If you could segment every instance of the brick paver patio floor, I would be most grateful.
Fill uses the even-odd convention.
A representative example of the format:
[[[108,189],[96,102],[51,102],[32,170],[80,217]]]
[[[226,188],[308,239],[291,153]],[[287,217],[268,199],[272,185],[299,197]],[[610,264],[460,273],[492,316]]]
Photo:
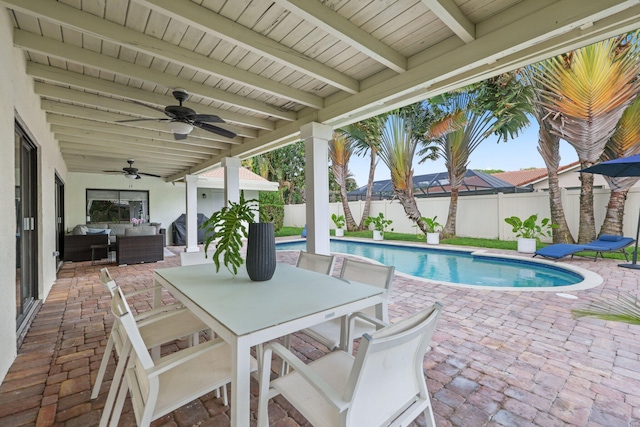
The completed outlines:
[[[605,278],[604,284],[594,289],[570,293],[579,299],[567,299],[550,292],[528,292],[486,291],[431,284],[396,276],[391,293],[390,315],[393,322],[439,300],[445,308],[424,365],[438,426],[603,426],[640,426],[640,326],[590,319],[574,319],[569,310],[585,304],[589,297],[624,290],[637,294],[640,272],[617,267],[618,261],[575,258],[564,261],[591,270]],[[98,399],[91,401],[90,394],[112,323],[109,307],[110,297],[97,277],[101,265],[92,266],[88,263],[66,263],[60,271],[57,281],[36,317],[12,366],[0,388],[0,426],[53,426],[78,427],[97,426],[115,364],[113,359]],[[228,410],[213,394],[205,396],[154,422],[152,426],[228,426]],[[160,263],[118,267],[114,263],[108,266],[117,283],[127,292],[152,285],[153,269],[179,265],[179,256],[170,256]],[[307,426],[307,422],[281,398],[274,398],[270,407],[272,425],[283,427]],[[328,350],[310,340],[298,336],[293,339],[294,349],[303,359],[315,359]],[[138,312],[150,309],[150,299],[146,295],[131,303]],[[127,402],[120,426],[135,425],[130,406]],[[295,263],[295,254],[279,253],[280,262]],[[186,346],[184,341],[162,348],[165,353],[176,346]],[[425,425],[420,417],[413,425]],[[171,251],[177,253],[182,249],[174,246]]]

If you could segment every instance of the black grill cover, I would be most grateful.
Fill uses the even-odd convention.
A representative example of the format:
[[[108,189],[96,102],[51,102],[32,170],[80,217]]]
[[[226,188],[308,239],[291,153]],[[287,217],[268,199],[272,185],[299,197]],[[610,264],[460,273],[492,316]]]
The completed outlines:
[[[186,245],[186,215],[182,213],[172,224],[172,237],[174,245]],[[197,243],[203,243],[205,235],[205,230],[201,229],[201,225],[209,219],[203,214],[199,213],[197,216]]]

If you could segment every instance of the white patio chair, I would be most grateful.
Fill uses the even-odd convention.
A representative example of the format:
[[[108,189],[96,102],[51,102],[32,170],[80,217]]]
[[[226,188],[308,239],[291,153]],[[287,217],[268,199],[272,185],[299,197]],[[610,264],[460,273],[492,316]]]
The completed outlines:
[[[335,261],[335,257],[333,255],[313,254],[304,251],[300,251],[297,261],[296,267],[324,274],[329,275],[332,273]],[[290,334],[283,337],[283,345],[288,349],[290,349],[291,343],[291,336]],[[286,373],[288,369],[286,363],[282,360],[281,373]],[[259,352],[257,356],[261,356]]]
[[[301,250],[297,260],[296,267],[329,275],[332,273],[335,261],[335,257],[333,255],[311,254]]]
[[[406,426],[423,412],[427,426],[436,427],[423,369],[423,361],[442,306],[437,304],[408,318],[363,337],[356,356],[343,351],[334,351],[306,365],[291,352],[278,343],[270,343],[265,346],[263,365],[268,367],[273,353],[286,360],[294,369],[291,373],[270,381],[269,370],[265,369],[260,379],[259,412],[258,427],[268,427],[268,399],[280,393],[315,427]]]
[[[127,365],[112,412],[106,406],[100,421],[100,427],[105,427],[111,418],[109,426],[117,427],[127,393],[131,394],[131,400],[137,424],[142,427],[149,426],[151,422],[197,398],[231,382],[231,347],[220,339],[209,341],[171,354],[155,361],[149,355],[146,344],[124,297],[121,290],[118,288],[112,299],[112,311],[119,325],[118,329],[123,331],[123,358],[128,356]],[[251,372],[257,370],[257,362],[251,358]]]
[[[340,277],[346,280],[351,280],[385,289],[383,302],[381,307],[372,307],[362,311],[368,315],[374,317],[385,324],[388,324],[388,294],[394,277],[395,267],[369,263],[345,258],[341,270]],[[338,348],[340,344],[340,336],[342,328],[342,319],[336,318],[300,331],[321,343],[331,350]],[[351,333],[354,338],[358,338],[365,333],[371,333],[376,330],[377,326],[359,317],[355,317],[351,320]],[[351,353],[353,349],[353,339],[348,339],[346,351]]]
[[[198,332],[209,329],[207,325],[180,304],[171,304],[144,313],[133,318],[138,322],[140,333],[147,348],[150,349],[186,336],[190,336],[190,346],[198,343],[197,338]],[[114,322],[107,343],[91,395],[92,399],[97,399],[112,352],[115,349],[118,359],[111,386],[117,388],[125,367],[125,361],[123,355],[123,345],[122,332],[118,327],[118,322]],[[113,297],[118,287],[105,267],[100,271],[100,277],[103,283]],[[113,403],[116,394],[110,394],[107,400],[109,405]],[[225,405],[227,402],[227,397],[225,393]],[[137,294],[145,291],[139,291],[132,294]]]

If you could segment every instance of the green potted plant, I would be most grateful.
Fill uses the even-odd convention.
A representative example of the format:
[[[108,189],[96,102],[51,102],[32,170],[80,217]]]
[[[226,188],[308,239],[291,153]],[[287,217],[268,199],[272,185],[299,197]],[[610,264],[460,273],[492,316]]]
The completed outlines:
[[[376,217],[369,216],[365,221],[365,226],[369,227],[372,223],[374,227],[373,236],[373,240],[384,240],[384,232],[386,231],[387,227],[391,225],[393,221],[385,218],[381,211]]]
[[[558,225],[551,222],[549,218],[542,219],[539,224],[537,223],[538,219],[538,214],[534,214],[523,221],[523,220],[516,216],[505,218],[504,221],[511,226],[513,231],[518,239],[518,252],[527,253],[534,253],[536,249],[536,244],[540,239],[540,237],[550,237],[553,229],[558,227]]]
[[[269,280],[272,276],[276,268],[275,251],[275,240],[273,222],[255,222],[255,216],[258,209],[257,200],[252,199],[246,200],[242,191],[239,202],[229,202],[227,206],[216,212],[200,227],[206,230],[204,242],[206,254],[210,245],[215,241],[216,249],[212,257],[218,273],[220,266],[220,255],[227,269],[234,275],[238,274],[238,269],[243,263],[241,252],[243,244],[242,239],[247,238],[247,272],[252,280],[256,281]]]
[[[421,218],[425,223],[427,227],[426,240],[427,244],[439,244],[439,240],[441,228],[442,228],[441,224],[436,221],[437,215],[432,218],[424,217]]]
[[[335,236],[338,237],[343,237],[344,235],[344,227],[346,223],[344,215],[336,215],[334,212],[331,217],[331,218],[334,223],[336,227],[335,232]]]

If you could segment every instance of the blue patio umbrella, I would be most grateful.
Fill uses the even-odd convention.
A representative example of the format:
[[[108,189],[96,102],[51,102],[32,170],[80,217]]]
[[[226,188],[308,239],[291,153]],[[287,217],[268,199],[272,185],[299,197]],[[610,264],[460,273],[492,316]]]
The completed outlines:
[[[620,158],[600,163],[581,170],[579,172],[599,174],[612,177],[627,177],[640,176],[640,155],[635,155],[627,157]],[[638,242],[640,235],[640,215],[639,213],[638,225],[635,240],[636,240],[633,255],[632,263],[628,264],[619,264],[620,267],[636,269],[640,269],[640,265],[637,264]]]

